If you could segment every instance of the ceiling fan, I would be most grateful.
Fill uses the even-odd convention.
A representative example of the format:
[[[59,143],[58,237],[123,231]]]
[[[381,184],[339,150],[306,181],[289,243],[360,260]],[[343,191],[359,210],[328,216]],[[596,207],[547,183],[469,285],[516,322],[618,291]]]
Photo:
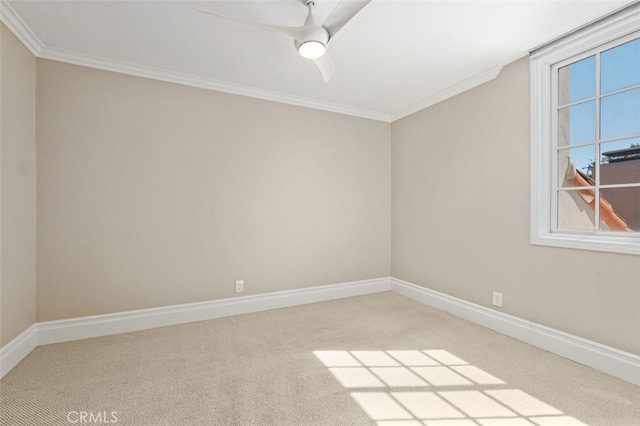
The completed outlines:
[[[195,10],[206,16],[244,28],[280,32],[293,38],[295,47],[298,52],[302,57],[313,60],[321,72],[325,82],[330,80],[334,71],[333,61],[326,51],[329,43],[342,28],[363,8],[372,0],[342,0],[333,10],[321,25],[317,23],[313,15],[314,0],[302,0],[309,11],[303,26],[287,27],[247,22],[195,8]]]

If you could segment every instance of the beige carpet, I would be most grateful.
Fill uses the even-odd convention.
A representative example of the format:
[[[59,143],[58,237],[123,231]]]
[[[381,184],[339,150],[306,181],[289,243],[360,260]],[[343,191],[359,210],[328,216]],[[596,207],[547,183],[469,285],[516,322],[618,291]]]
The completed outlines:
[[[143,425],[298,425],[461,426],[578,425],[629,426],[640,425],[640,388],[397,295],[389,292],[265,312],[39,347],[0,381],[0,422],[3,426],[92,424]]]

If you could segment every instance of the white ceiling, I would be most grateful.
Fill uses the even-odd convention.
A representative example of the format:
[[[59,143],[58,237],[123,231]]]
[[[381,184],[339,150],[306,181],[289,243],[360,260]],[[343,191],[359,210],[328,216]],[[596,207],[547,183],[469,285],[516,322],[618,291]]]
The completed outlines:
[[[2,20],[40,57],[280,101],[387,121],[394,120],[494,77],[501,67],[527,54],[529,50],[633,1],[583,1],[579,0],[437,1],[374,0],[349,22],[331,42],[329,50],[335,64],[334,78],[326,85],[314,64],[298,56],[291,40],[282,34],[247,30],[209,19],[195,12],[195,7],[243,20],[286,26],[302,25],[307,12],[300,0],[208,1],[60,1],[2,0]],[[315,14],[321,22],[338,2],[331,0],[317,0]]]

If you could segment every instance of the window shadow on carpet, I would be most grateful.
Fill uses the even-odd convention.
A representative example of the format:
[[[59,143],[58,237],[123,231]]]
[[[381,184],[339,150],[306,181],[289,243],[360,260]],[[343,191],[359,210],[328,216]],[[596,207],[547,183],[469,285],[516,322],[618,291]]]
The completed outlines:
[[[351,396],[378,426],[525,426],[529,425],[548,426],[586,426],[586,424],[537,399],[523,391],[512,387],[500,379],[444,350],[424,350],[350,351],[345,350],[313,351],[315,355],[342,386],[350,391]]]

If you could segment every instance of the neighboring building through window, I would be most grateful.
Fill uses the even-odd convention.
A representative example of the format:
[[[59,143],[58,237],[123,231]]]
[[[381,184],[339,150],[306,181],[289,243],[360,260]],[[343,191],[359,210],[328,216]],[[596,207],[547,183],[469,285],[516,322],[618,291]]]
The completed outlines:
[[[636,4],[575,32],[532,53],[532,243],[567,247],[640,254],[640,7]]]

